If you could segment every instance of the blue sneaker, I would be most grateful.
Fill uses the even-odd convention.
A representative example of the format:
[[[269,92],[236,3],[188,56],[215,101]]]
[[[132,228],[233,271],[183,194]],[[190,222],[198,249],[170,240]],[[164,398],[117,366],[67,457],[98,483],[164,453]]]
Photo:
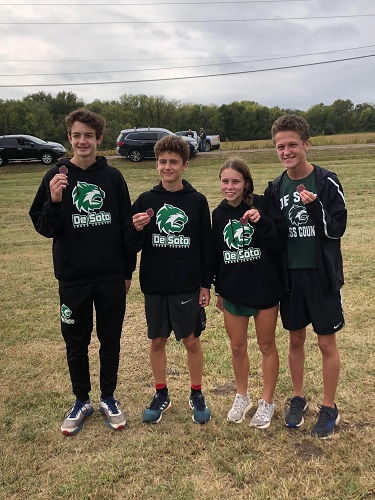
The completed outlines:
[[[336,404],[335,404],[333,408],[326,406],[318,405],[319,411],[320,409],[318,420],[311,432],[311,436],[324,439],[331,437],[334,433],[334,427],[340,422],[340,416]]]
[[[61,432],[65,435],[69,436],[78,433],[82,429],[85,419],[90,416],[94,412],[94,408],[90,400],[84,402],[76,400],[72,408],[67,411],[64,416],[64,420],[61,426]]]
[[[143,422],[148,423],[155,424],[159,422],[162,418],[163,412],[171,408],[171,401],[168,395],[165,396],[158,391],[157,391],[154,396],[152,401],[149,407],[144,411],[143,416]]]
[[[300,427],[304,422],[303,414],[305,413],[308,408],[308,404],[306,398],[297,396],[295,396],[289,400],[289,407],[285,417],[285,423],[287,427],[296,428]]]
[[[205,402],[205,398],[201,392],[195,392],[197,393],[192,393],[189,399],[189,406],[193,413],[192,418],[195,423],[200,424],[204,424],[210,421],[211,417],[210,411]]]
[[[116,400],[112,397],[110,397],[105,400],[101,398],[100,401],[100,412],[107,417],[106,424],[109,428],[115,430],[119,430],[124,428],[126,424],[126,419],[124,414],[120,406],[120,402]]]

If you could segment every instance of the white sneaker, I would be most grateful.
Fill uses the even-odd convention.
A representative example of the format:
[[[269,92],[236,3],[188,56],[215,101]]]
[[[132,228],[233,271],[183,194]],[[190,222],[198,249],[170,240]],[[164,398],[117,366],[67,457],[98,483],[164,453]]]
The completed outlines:
[[[246,414],[250,409],[252,405],[251,397],[248,395],[245,397],[237,393],[232,407],[228,414],[227,419],[229,421],[237,423],[240,423],[244,421]]]
[[[256,427],[260,429],[265,429],[269,427],[271,422],[272,417],[275,409],[275,405],[268,403],[260,398],[258,408],[256,412],[250,421],[250,425]]]
[[[79,432],[82,428],[85,420],[94,412],[94,408],[90,400],[83,402],[76,400],[72,408],[67,411],[64,416],[64,420],[61,426],[61,432],[66,436],[73,435]]]
[[[100,412],[107,418],[106,425],[111,429],[115,430],[119,430],[124,428],[126,424],[126,419],[124,414],[120,406],[120,402],[111,397],[106,400],[100,399]]]

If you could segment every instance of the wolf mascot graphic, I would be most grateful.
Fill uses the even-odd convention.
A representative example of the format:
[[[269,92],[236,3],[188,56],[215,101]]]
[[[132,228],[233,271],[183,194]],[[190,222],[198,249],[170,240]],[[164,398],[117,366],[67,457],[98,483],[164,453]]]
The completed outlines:
[[[250,224],[243,225],[237,220],[233,219],[228,222],[223,231],[224,240],[226,243],[229,249],[239,250],[241,248],[247,247],[250,245],[254,229]]]
[[[183,210],[180,209],[169,204],[165,203],[163,207],[157,212],[156,222],[161,233],[163,232],[168,235],[181,232],[188,221],[188,217]]]
[[[105,196],[105,192],[98,186],[93,184],[89,184],[85,182],[78,181],[76,187],[73,189],[72,194],[73,202],[79,211],[88,213],[97,210],[101,209]]]
[[[290,209],[288,214],[290,222],[292,223],[292,225],[298,226],[305,225],[308,220],[309,217],[306,208],[298,205],[293,205]]]

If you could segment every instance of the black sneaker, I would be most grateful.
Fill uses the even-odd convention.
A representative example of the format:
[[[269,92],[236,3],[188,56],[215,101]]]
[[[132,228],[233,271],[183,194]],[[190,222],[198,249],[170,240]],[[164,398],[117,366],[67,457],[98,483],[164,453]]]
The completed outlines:
[[[298,396],[295,396],[289,400],[289,407],[285,417],[285,422],[286,426],[294,428],[299,427],[304,423],[303,413],[308,409],[308,405],[306,399]]]
[[[326,406],[318,405],[319,411],[320,409],[319,416],[317,422],[313,428],[311,432],[311,436],[324,439],[331,437],[334,433],[334,427],[340,422],[340,416],[336,404],[335,404],[333,408]]]
[[[192,392],[189,401],[189,406],[192,411],[192,418],[195,423],[200,424],[204,424],[210,421],[211,417],[210,411],[206,404],[203,394],[199,391],[195,392]]]
[[[163,412],[171,408],[171,402],[168,393],[165,397],[159,390],[155,394],[153,399],[149,407],[144,410],[143,417],[143,422],[147,423],[156,424],[161,420]]]

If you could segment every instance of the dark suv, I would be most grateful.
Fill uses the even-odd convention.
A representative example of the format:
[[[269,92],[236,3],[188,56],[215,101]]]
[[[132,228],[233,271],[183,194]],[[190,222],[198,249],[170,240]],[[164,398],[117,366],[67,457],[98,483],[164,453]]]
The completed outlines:
[[[172,132],[163,128],[136,128],[130,129],[122,130],[117,140],[117,151],[119,155],[127,157],[134,162],[138,162],[145,158],[154,158],[154,146],[158,140],[167,135],[176,135]],[[196,140],[190,137],[181,137],[189,143],[190,151],[190,158],[198,153],[198,146]]]
[[[5,135],[0,137],[0,166],[4,165],[9,161],[24,161],[39,160],[44,164],[49,165],[53,163],[55,159],[65,155],[66,151],[65,147],[58,143],[45,141],[30,135]]]

